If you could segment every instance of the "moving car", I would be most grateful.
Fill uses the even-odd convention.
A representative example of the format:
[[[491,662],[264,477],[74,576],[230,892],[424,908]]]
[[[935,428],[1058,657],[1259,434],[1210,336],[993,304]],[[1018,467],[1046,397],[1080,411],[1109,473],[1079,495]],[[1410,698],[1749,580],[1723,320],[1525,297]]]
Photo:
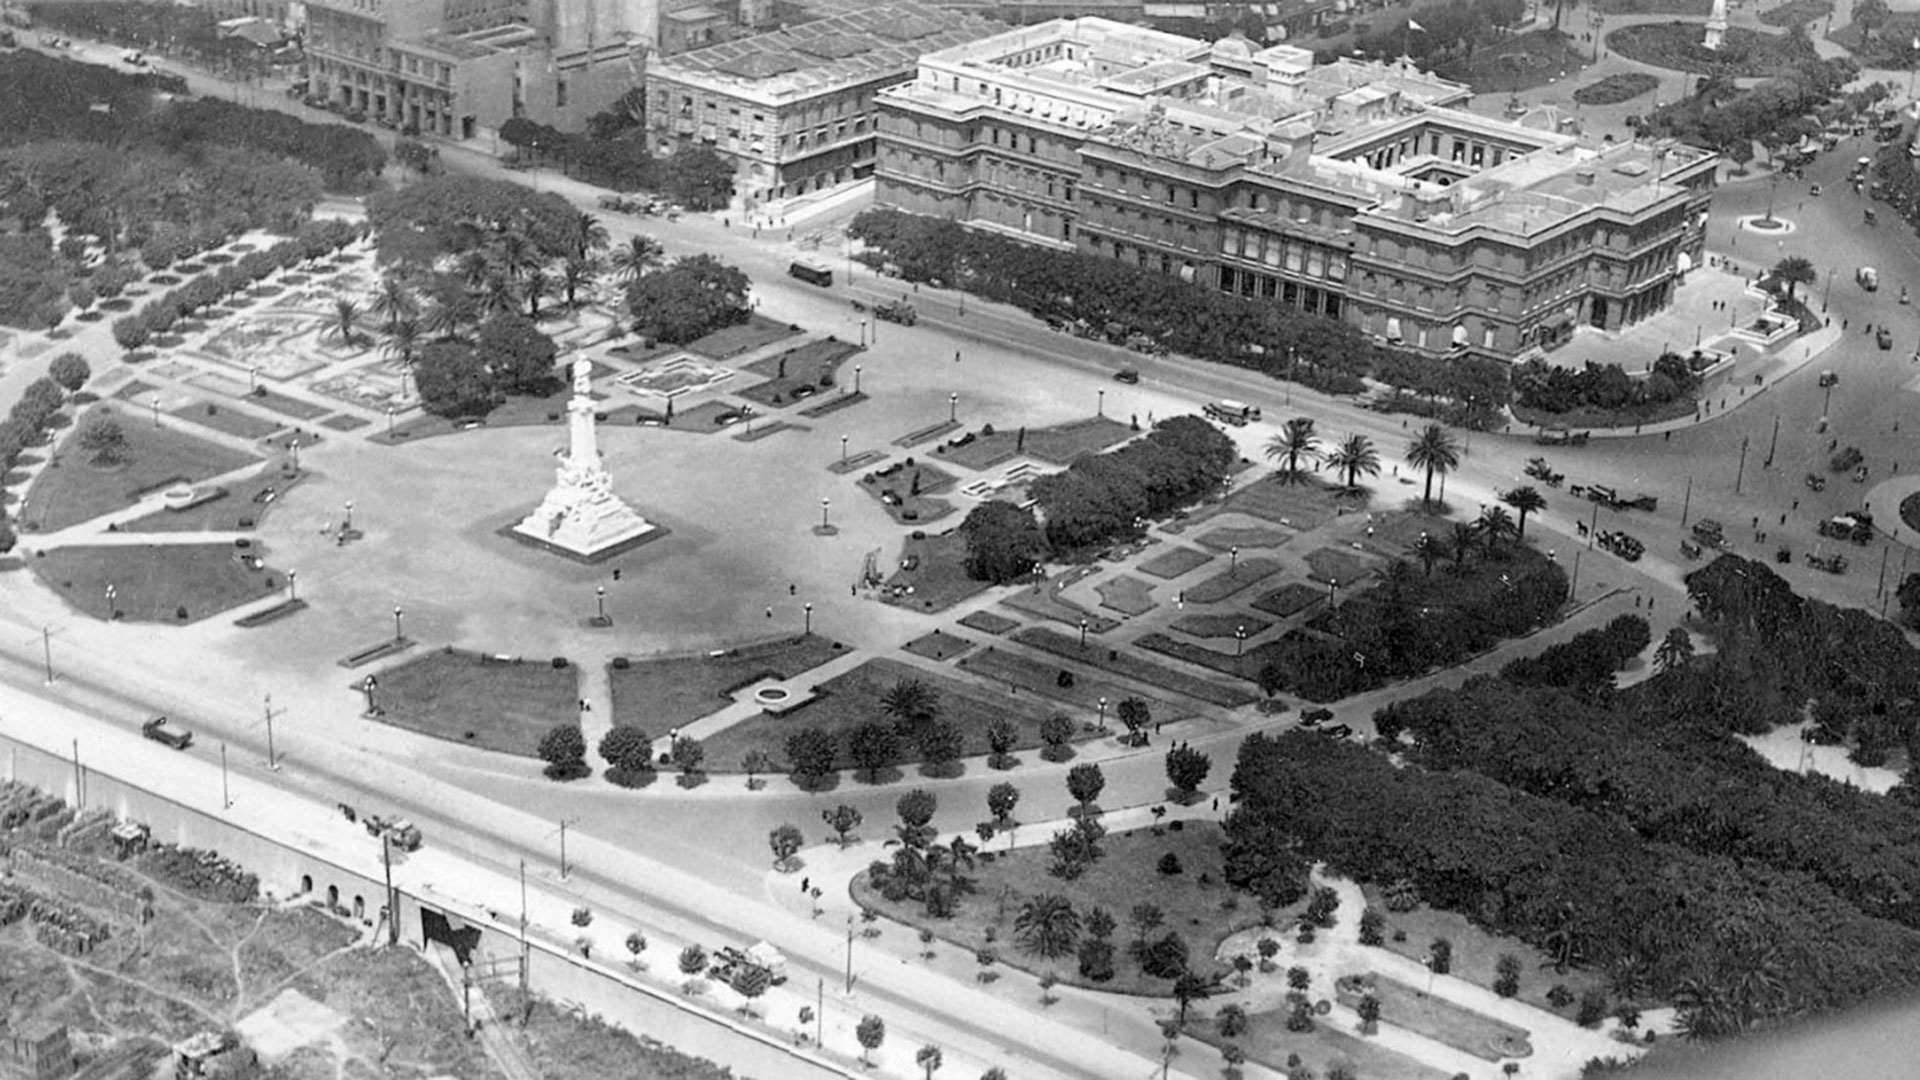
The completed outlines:
[[[193,737],[191,732],[169,724],[168,718],[164,715],[154,717],[142,724],[142,735],[147,738],[177,750],[185,750],[191,745]]]
[[[910,326],[917,324],[917,312],[914,305],[904,300],[875,303],[873,312],[877,319]]]
[[[1113,376],[1114,381],[1126,384],[1137,384],[1140,380],[1140,374],[1138,370],[1127,366],[1115,372]]]
[[[1303,726],[1314,726],[1332,718],[1334,714],[1331,710],[1323,707],[1318,707],[1311,709],[1303,710],[1301,714],[1301,722]]]

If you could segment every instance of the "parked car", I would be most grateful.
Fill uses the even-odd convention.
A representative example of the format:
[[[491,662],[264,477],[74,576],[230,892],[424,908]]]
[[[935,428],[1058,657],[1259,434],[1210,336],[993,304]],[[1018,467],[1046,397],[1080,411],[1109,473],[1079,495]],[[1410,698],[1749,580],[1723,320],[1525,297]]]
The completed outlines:
[[[1137,384],[1140,380],[1140,373],[1136,368],[1126,367],[1115,372],[1113,376],[1114,381],[1126,384]]]
[[[142,724],[142,735],[147,738],[177,750],[185,750],[191,745],[193,737],[191,732],[170,724],[168,719],[165,715],[154,717]]]
[[[1322,729],[1322,734],[1334,739],[1345,739],[1352,736],[1353,730],[1350,726],[1342,724]]]
[[[1876,339],[1878,346],[1881,350],[1891,350],[1893,343],[1893,336],[1888,328],[1881,327],[1876,329]]]
[[[1314,726],[1332,718],[1334,714],[1331,710],[1324,707],[1318,707],[1310,709],[1303,710],[1301,714],[1301,722],[1303,726]]]

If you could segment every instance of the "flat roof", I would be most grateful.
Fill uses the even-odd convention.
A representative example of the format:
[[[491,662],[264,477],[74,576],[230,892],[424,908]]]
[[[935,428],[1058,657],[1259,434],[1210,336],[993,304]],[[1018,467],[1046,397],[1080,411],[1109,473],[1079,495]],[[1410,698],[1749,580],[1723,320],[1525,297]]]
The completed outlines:
[[[1006,29],[1002,24],[971,14],[952,12],[912,2],[895,2],[817,19],[775,32],[738,39],[663,58],[651,65],[650,74],[727,93],[773,99],[803,97],[893,74],[910,75],[922,55],[991,36]]]

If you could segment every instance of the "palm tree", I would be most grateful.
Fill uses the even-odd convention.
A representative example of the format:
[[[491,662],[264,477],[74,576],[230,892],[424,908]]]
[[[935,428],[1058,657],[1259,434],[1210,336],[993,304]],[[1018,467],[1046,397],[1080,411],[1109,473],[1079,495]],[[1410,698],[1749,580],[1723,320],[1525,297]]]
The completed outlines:
[[[1812,262],[1802,256],[1788,256],[1778,261],[1772,269],[1774,279],[1786,285],[1788,299],[1795,299],[1796,286],[1802,284],[1812,284],[1817,278],[1817,272]]]
[[[396,277],[389,275],[382,277],[380,288],[373,302],[372,311],[382,319],[389,333],[399,322],[416,314],[416,305],[413,297]]]
[[[941,1049],[937,1046],[929,1044],[920,1048],[916,1053],[915,1060],[924,1070],[925,1080],[931,1080],[933,1073],[943,1065],[943,1054]]]
[[[1315,461],[1322,457],[1314,430],[1314,421],[1309,418],[1296,418],[1286,421],[1281,434],[1271,438],[1265,448],[1265,456],[1270,460],[1284,460],[1285,464],[1280,474],[1283,484],[1305,479],[1301,467],[1302,461]]]
[[[359,305],[354,301],[343,297],[334,301],[335,320],[331,329],[340,336],[344,344],[352,346],[354,332],[360,313]]]
[[[1509,514],[1504,506],[1496,504],[1485,507],[1474,524],[1475,528],[1487,537],[1489,553],[1497,550],[1501,539],[1515,534],[1516,529],[1513,517]]]
[[[1054,959],[1067,954],[1076,946],[1081,928],[1081,918],[1067,898],[1058,894],[1043,894],[1028,899],[1022,905],[1015,919],[1015,938],[1025,950],[1046,959]]]
[[[530,318],[537,320],[540,314],[539,307],[541,299],[552,294],[556,283],[553,277],[543,268],[535,266],[527,274],[522,284],[522,292],[528,303],[528,313]]]
[[[918,678],[904,678],[897,681],[882,694],[880,701],[882,712],[903,726],[917,725],[937,718],[942,712],[938,694],[930,684]]]
[[[493,258],[498,265],[505,270],[510,278],[518,279],[541,264],[540,253],[529,238],[522,233],[510,230],[501,234],[493,244]]]
[[[422,314],[421,329],[443,340],[451,340],[458,336],[462,328],[476,320],[478,313],[477,304],[474,297],[462,290],[458,290],[437,296]]]
[[[1686,666],[1691,659],[1694,651],[1690,636],[1684,628],[1676,626],[1669,631],[1657,649],[1653,659],[1658,672],[1663,673]]]
[[[386,331],[386,339],[382,347],[384,351],[399,358],[404,366],[410,369],[422,336],[420,324],[416,319],[406,318],[395,322],[389,325]]]
[[[1372,442],[1367,436],[1357,433],[1350,436],[1325,455],[1325,461],[1344,477],[1344,486],[1350,490],[1358,488],[1359,475],[1377,476],[1380,471],[1379,455]]]
[[[623,281],[630,281],[636,279],[657,268],[664,262],[664,251],[659,243],[649,237],[636,234],[627,243],[614,251],[610,260],[612,267]]]
[[[1524,541],[1524,531],[1528,515],[1545,510],[1546,504],[1543,496],[1532,485],[1522,485],[1502,494],[1500,500],[1519,512],[1517,538]]]
[[[559,277],[559,282],[565,294],[567,304],[571,309],[578,306],[576,295],[578,290],[591,287],[603,268],[602,260],[590,255],[570,257],[562,265]]]
[[[497,271],[494,261],[485,250],[473,248],[462,251],[456,260],[456,273],[460,280],[470,289],[478,289]]]
[[[576,257],[584,257],[595,251],[607,249],[610,242],[610,236],[606,228],[595,215],[584,211],[577,214],[575,221],[575,231]]]
[[[1422,502],[1424,509],[1430,506],[1434,476],[1437,472],[1443,477],[1460,464],[1459,448],[1448,431],[1439,424],[1429,424],[1409,445],[1404,460],[1412,466],[1425,472],[1425,485]]]
[[[481,285],[477,299],[477,305],[483,317],[510,311],[517,311],[520,303],[520,290],[507,274],[496,269]]]
[[[1474,524],[1466,522],[1456,522],[1453,526],[1450,545],[1452,550],[1456,570],[1463,570],[1465,562],[1474,549],[1480,545],[1480,534]]]
[[[1433,564],[1446,555],[1445,545],[1439,538],[1423,531],[1413,546],[1415,553],[1421,560],[1425,569],[1425,576],[1430,577]]]

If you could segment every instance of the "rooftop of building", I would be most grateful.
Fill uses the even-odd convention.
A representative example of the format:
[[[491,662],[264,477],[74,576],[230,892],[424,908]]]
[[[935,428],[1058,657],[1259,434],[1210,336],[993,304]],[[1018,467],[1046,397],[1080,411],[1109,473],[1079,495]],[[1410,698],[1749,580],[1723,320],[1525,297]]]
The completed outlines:
[[[1600,147],[1573,146],[1556,153],[1530,154],[1510,160],[1436,192],[1429,187],[1418,197],[1411,195],[1384,203],[1375,212],[1407,220],[1420,220],[1428,227],[1453,234],[1481,228],[1523,236],[1545,231],[1567,219],[1599,207],[1631,216],[1681,194],[1682,188],[1662,181],[1669,175],[1712,158],[1711,152],[1682,144],[1629,142]]]
[[[729,93],[773,99],[804,97],[844,86],[857,85],[894,72],[910,72],[923,54],[939,51],[995,34],[1003,25],[981,17],[908,2],[894,2],[830,16],[769,33],[742,38],[661,59],[651,69],[663,77],[699,84]]]

